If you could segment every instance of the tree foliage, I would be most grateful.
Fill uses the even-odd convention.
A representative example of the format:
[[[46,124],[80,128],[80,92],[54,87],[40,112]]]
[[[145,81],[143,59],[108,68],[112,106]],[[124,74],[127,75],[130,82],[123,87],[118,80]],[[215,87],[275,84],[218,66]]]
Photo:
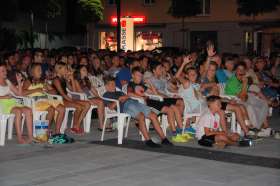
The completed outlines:
[[[256,16],[260,14],[271,12],[277,9],[278,8],[276,7],[280,5],[280,0],[237,0],[237,4],[238,6],[237,11],[239,15],[252,16]]]
[[[3,1],[0,1],[0,24],[3,21],[13,21],[15,20],[17,15],[18,5],[17,0],[13,0],[5,1],[1,0]]]
[[[57,16],[61,15],[62,11],[62,5],[63,1],[61,0],[18,0],[19,4],[20,11],[30,14],[31,12],[35,15],[34,16],[39,18],[45,20],[52,18],[54,18]]]
[[[184,18],[194,16],[200,13],[200,2],[202,1],[196,0],[171,0],[171,5],[168,11],[168,13],[174,17],[179,18]]]
[[[93,21],[99,21],[103,19],[103,9],[104,9],[100,0],[78,0],[78,3],[80,7],[80,14],[82,22],[87,23]]]

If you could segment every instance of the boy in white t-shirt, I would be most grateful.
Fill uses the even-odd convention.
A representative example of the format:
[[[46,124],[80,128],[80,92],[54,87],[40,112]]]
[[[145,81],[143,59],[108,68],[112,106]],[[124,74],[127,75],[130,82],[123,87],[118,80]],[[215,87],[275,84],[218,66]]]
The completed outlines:
[[[197,128],[196,135],[199,141],[197,142],[201,145],[206,146],[210,146],[217,145],[217,147],[222,148],[224,148],[226,144],[227,145],[236,145],[238,140],[240,138],[238,134],[234,133],[227,133],[221,130],[220,123],[220,119],[219,112],[222,112],[221,108],[221,104],[220,97],[218,96],[208,96],[207,99],[208,109],[201,116],[198,122]]]

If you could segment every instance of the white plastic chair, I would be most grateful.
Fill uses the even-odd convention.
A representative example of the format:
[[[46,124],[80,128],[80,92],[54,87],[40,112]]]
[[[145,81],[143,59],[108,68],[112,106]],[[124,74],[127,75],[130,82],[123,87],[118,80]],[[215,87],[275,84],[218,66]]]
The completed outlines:
[[[184,109],[183,118],[183,127],[182,134],[184,134],[184,131],[186,127],[187,121],[187,120],[192,118],[195,117],[195,124],[198,121],[202,113],[202,107],[200,102],[199,106],[199,110],[195,112],[190,112],[188,109],[188,105],[191,105],[189,101],[190,100],[183,99],[185,107]],[[192,125],[193,128],[196,128],[195,125]]]
[[[123,113],[120,112],[120,106],[119,101],[114,99],[104,98],[103,95],[106,91],[104,86],[102,86],[97,88],[98,93],[101,99],[105,100],[103,101],[115,102],[117,106],[117,108],[116,110],[112,110],[107,107],[105,107],[105,118],[102,131],[101,140],[102,141],[104,141],[104,137],[107,121],[109,119],[113,118],[117,118],[118,141],[118,144],[122,144],[124,128],[126,128],[125,137],[126,138],[127,138],[129,125],[131,117],[129,114]]]
[[[7,125],[7,123],[9,127],[11,125],[12,127],[14,120],[14,116],[15,118],[14,114],[6,114],[0,113],[0,146],[4,146],[5,144],[5,140]]]
[[[32,109],[33,121],[33,137],[36,137],[35,126],[35,124],[34,126],[36,120],[46,120],[46,117],[48,113],[47,111],[37,111],[35,107],[36,102],[42,100],[40,99],[36,100],[33,98],[28,97],[20,96],[13,95],[13,96],[17,101],[19,103]],[[10,124],[9,122],[9,126],[8,130],[9,134],[9,139],[12,139],[12,136],[13,124]],[[24,115],[22,121],[22,129],[23,131],[23,126],[25,119]]]
[[[60,133],[64,134],[65,131],[67,127],[67,125],[69,114],[70,112],[74,113],[75,112],[75,108],[71,107],[66,107],[65,109],[65,113],[63,121],[61,126]],[[47,95],[48,99],[63,101],[63,100],[62,96],[58,95],[51,94],[47,93],[44,93]],[[73,117],[71,121],[71,127],[73,124]]]
[[[231,116],[227,118],[229,123],[231,123],[231,128],[230,126],[231,132],[232,132],[236,133],[241,134],[241,128],[239,123],[237,122],[235,113],[230,111],[225,111],[225,113],[230,115]],[[226,95],[224,91],[225,88],[225,84],[223,83],[219,83],[220,93],[220,97],[225,98],[231,100],[239,100],[239,98],[235,96],[227,95]]]
[[[91,132],[90,131],[91,122],[92,110],[97,108],[97,106],[91,105],[91,106],[86,115],[86,116],[83,121],[84,131],[87,133]],[[88,100],[87,95],[83,93],[74,92],[68,89],[67,88],[67,92],[69,97],[73,98],[73,96],[77,96],[79,98],[77,99],[84,100]],[[71,123],[71,127],[73,127],[73,123]]]

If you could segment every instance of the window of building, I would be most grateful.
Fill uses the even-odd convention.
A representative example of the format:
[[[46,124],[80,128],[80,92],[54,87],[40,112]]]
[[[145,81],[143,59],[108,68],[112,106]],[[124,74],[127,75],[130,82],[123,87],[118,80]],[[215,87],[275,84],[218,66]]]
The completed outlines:
[[[143,0],[144,5],[154,5],[155,4],[155,0]]]
[[[136,51],[141,50],[152,50],[159,47],[162,47],[162,33],[158,32],[154,32],[150,31],[151,32],[136,32],[135,45],[135,49]]]
[[[116,0],[107,0],[107,4],[110,5],[116,5]]]
[[[200,0],[200,11],[199,15],[201,16],[202,14],[202,16],[206,15],[210,15],[210,12],[211,4],[210,0]]]
[[[117,39],[116,32],[100,32],[99,34],[100,38],[99,43],[99,48],[102,49],[108,49],[112,51],[116,51],[117,49]]]

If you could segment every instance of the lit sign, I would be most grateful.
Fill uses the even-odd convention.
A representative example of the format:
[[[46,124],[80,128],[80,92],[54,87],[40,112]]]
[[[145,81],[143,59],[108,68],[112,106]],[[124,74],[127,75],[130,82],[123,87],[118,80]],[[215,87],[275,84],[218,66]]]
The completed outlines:
[[[132,18],[135,25],[136,24],[142,24],[146,22],[146,16],[132,16],[128,18]],[[117,16],[112,16],[111,19],[111,24],[117,24]]]
[[[133,18],[121,18],[121,39],[120,48],[125,51],[130,50],[134,51],[133,50],[134,32],[134,22]]]

